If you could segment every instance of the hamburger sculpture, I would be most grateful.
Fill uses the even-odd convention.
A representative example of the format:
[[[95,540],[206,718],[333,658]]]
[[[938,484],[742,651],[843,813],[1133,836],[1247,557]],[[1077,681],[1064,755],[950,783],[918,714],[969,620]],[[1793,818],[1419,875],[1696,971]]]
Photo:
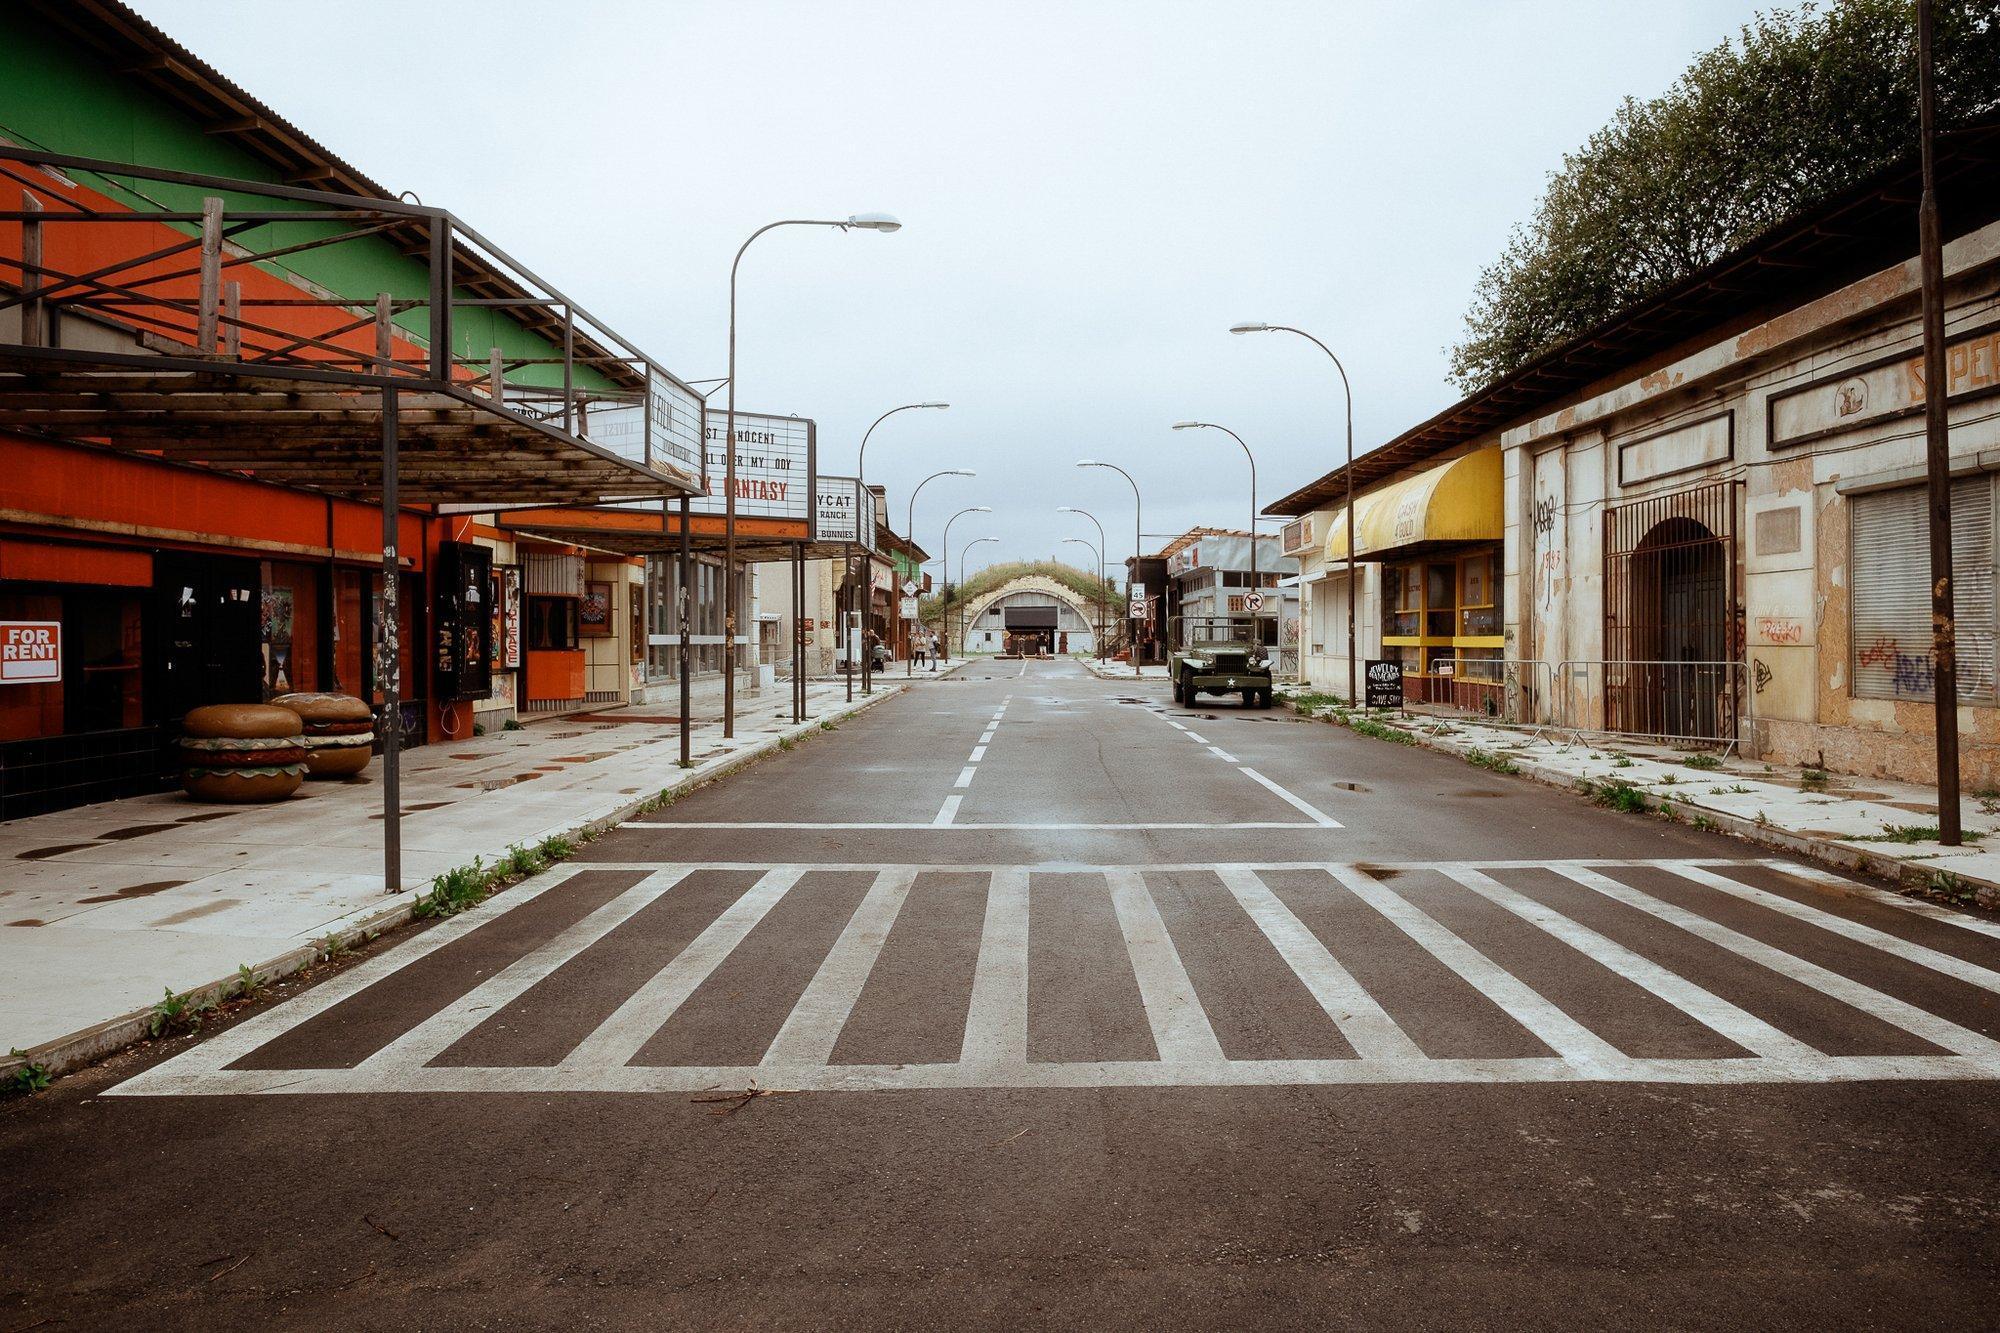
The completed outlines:
[[[179,745],[183,758],[182,786],[195,799],[226,803],[261,803],[285,799],[297,791],[306,773],[307,751],[300,715],[285,707],[223,704],[197,708],[184,717]]]
[[[307,778],[314,780],[344,779],[360,774],[367,766],[372,755],[374,718],[370,705],[358,698],[344,694],[304,692],[275,697],[272,704],[291,710],[302,720]]]

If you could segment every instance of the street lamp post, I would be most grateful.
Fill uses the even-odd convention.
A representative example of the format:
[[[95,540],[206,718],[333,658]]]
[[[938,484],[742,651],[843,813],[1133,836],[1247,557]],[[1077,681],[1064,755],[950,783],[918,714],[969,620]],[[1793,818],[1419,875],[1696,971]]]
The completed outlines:
[[[945,656],[949,660],[949,605],[951,585],[949,574],[949,530],[956,518],[972,512],[992,513],[990,506],[974,506],[957,512],[945,523],[942,552],[944,589],[940,607],[941,635]]]
[[[1077,466],[1106,468],[1117,472],[1126,479],[1131,486],[1135,500],[1135,535],[1133,580],[1128,581],[1128,593],[1131,582],[1136,580],[1138,562],[1142,555],[1142,502],[1136,480],[1122,468],[1110,463],[1086,459],[1078,461]],[[1139,617],[1127,614],[1132,623],[1130,648],[1135,675],[1140,672],[1139,645]]]
[[[1097,530],[1099,538],[1098,549],[1098,569],[1100,584],[1098,600],[1099,610],[1098,643],[1098,654],[1100,662],[1105,661],[1106,655],[1103,614],[1106,579],[1105,561],[1106,557],[1106,541],[1101,523],[1088,511],[1068,506],[1059,506],[1057,511],[1079,514],[1089,519]]]
[[[969,477],[976,476],[975,472],[965,469],[945,469],[931,474],[918,483],[910,494],[906,515],[906,538],[914,547],[914,507],[917,496],[930,481],[942,476],[953,475]],[[913,676],[913,645],[905,644],[906,676]]]
[[[967,543],[961,550],[961,572],[962,578],[967,565],[967,556],[973,547],[981,544],[992,543],[997,543],[999,539],[992,537],[981,537]],[[964,651],[963,639],[961,635],[961,651]]]
[[[737,374],[736,360],[738,274],[742,257],[752,243],[764,233],[785,225],[822,226],[892,233],[902,226],[895,217],[882,213],[864,213],[841,220],[786,219],[764,225],[750,235],[735,254],[730,273],[727,402],[726,408],[724,627],[725,635],[724,738],[733,738],[736,660],[736,558],[735,535],[736,497],[736,462],[735,425]]]
[[[1063,544],[1081,544],[1093,552],[1093,556],[1097,561],[1100,573],[1100,585],[1102,581],[1103,558],[1101,548],[1082,538],[1063,538]],[[1103,607],[1101,599],[1098,603],[1098,623],[1095,629],[1101,660],[1102,660],[1103,622]]]
[[[1313,343],[1332,361],[1340,377],[1346,403],[1346,464],[1345,468],[1348,595],[1348,683],[1350,704],[1356,702],[1357,611],[1360,593],[1355,580],[1355,546],[1357,538],[1354,522],[1352,465],[1353,461],[1353,420],[1351,387],[1340,359],[1318,338],[1295,327],[1252,322],[1234,324],[1229,331],[1233,334],[1277,331],[1293,333]]]
[[[949,407],[948,402],[926,401],[898,406],[877,417],[864,433],[857,456],[857,538],[860,534],[861,510],[867,506],[867,485],[865,477],[865,455],[867,444],[874,430],[890,417],[904,411],[930,409],[943,410]],[[863,628],[860,636],[863,660],[861,666],[864,696],[872,695],[872,650],[867,642],[868,626],[872,620],[872,587],[865,585],[857,590],[862,606],[861,613]],[[852,698],[852,666],[850,662],[848,699]]]
[[[1175,431],[1204,428],[1217,430],[1228,435],[1243,449],[1250,466],[1250,587],[1261,596],[1261,585],[1259,581],[1257,520],[1258,522],[1256,467],[1254,456],[1249,447],[1236,432],[1218,424],[1200,421],[1181,421],[1173,425]],[[1253,612],[1253,624],[1257,629],[1258,646],[1262,647],[1261,620],[1256,618],[1260,613]]]

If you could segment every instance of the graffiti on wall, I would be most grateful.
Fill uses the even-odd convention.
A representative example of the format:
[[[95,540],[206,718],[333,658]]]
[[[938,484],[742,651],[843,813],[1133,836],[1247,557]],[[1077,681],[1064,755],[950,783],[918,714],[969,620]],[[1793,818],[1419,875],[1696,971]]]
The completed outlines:
[[[1857,653],[1857,667],[1884,670],[1893,693],[1900,698],[1932,698],[1936,691],[1935,651],[1927,644],[1921,652],[1907,651],[1897,637],[1882,635]],[[1989,693],[1994,683],[1994,645],[1989,634],[1961,629],[1957,646],[1958,687],[1961,697]]]

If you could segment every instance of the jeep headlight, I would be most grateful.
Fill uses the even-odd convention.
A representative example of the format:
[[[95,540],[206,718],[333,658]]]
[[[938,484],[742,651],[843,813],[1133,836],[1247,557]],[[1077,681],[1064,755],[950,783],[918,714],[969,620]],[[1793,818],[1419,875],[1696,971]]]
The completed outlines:
[[[1197,654],[1190,656],[1189,660],[1191,664],[1198,668],[1206,669],[1212,666],[1212,660],[1205,655]]]

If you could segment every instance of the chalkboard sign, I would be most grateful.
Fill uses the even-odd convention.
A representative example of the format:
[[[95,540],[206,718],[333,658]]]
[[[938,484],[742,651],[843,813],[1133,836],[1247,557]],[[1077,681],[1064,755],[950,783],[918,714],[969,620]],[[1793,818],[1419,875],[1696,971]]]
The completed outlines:
[[[1365,661],[1365,708],[1402,708],[1404,704],[1403,666],[1400,660],[1386,660],[1370,659]]]

